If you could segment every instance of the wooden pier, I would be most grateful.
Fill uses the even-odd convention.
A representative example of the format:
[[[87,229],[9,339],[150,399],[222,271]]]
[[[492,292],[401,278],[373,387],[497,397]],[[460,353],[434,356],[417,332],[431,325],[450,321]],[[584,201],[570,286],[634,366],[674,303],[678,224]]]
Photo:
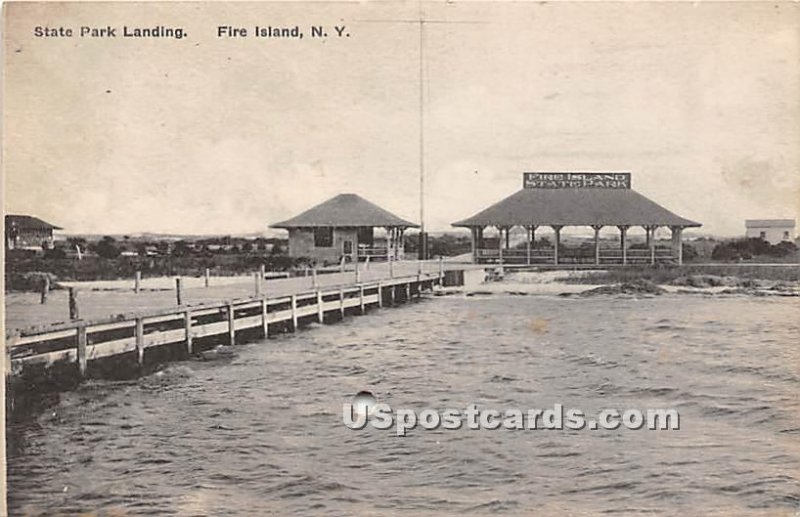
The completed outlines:
[[[434,273],[420,271],[414,275],[327,287],[285,295],[264,295],[215,303],[175,307],[90,321],[80,320],[43,327],[19,331],[7,337],[6,355],[7,381],[26,376],[26,372],[41,376],[56,368],[61,372],[72,372],[78,380],[92,376],[92,363],[104,358],[125,357],[135,366],[142,367],[148,354],[161,347],[183,348],[183,356],[190,356],[198,351],[197,344],[202,342],[208,349],[207,343],[231,345],[265,337],[275,332],[295,331],[304,323],[342,320],[347,314],[364,314],[368,309],[407,301],[443,283],[445,272],[441,269]]]

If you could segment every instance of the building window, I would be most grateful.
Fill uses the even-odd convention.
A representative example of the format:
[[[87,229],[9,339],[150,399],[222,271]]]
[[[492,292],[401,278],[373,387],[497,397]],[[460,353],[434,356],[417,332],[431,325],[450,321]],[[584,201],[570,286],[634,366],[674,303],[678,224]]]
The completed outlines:
[[[766,240],[766,233],[765,231],[761,231],[759,235],[760,239]]]
[[[314,228],[314,241],[315,247],[319,248],[323,248],[332,247],[333,243],[333,227],[320,227],[318,228]]]

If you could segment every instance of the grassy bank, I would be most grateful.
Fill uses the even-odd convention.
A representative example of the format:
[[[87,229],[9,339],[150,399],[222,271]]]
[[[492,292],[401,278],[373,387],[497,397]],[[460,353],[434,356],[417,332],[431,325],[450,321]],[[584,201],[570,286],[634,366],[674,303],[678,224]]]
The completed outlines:
[[[780,282],[800,282],[800,265],[766,267],[729,265],[715,265],[672,267],[633,267],[592,272],[579,276],[565,275],[557,280],[565,283],[580,284],[601,284],[624,283],[646,280],[655,284],[690,285],[698,279],[700,283],[713,285],[716,279],[736,279],[740,281],[761,280]]]

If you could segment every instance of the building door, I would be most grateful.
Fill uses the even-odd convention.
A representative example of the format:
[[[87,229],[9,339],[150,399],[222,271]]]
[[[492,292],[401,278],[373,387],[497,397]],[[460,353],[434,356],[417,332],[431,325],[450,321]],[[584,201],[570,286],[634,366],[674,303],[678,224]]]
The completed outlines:
[[[353,247],[353,241],[349,240],[344,240],[343,243],[343,255],[346,257],[350,257],[352,261]]]

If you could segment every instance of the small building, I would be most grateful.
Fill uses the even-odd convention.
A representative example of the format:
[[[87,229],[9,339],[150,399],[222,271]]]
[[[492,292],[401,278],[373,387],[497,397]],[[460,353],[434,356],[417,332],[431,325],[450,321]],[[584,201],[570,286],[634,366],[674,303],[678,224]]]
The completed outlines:
[[[402,260],[404,256],[403,236],[406,229],[419,226],[403,219],[355,194],[347,193],[338,195],[288,220],[271,225],[272,228],[286,229],[289,233],[289,256],[297,258],[304,257],[323,263],[338,263],[343,259],[349,262],[364,260],[368,257],[374,260]],[[375,232],[376,228],[383,232],[383,236],[376,236]]]
[[[682,233],[685,228],[698,227],[702,224],[679,216],[631,189],[631,173],[545,172],[525,172],[523,176],[523,188],[514,194],[494,204],[469,218],[453,223],[453,226],[469,228],[472,234],[472,249],[473,261],[478,263],[563,264],[567,263],[618,264],[670,262],[681,264],[683,260]],[[561,245],[562,230],[566,227],[589,227],[594,230],[594,246],[567,256]],[[619,232],[619,246],[602,250],[599,235],[603,227],[615,227]],[[646,233],[646,245],[644,250],[630,250],[628,244],[628,231],[635,227],[642,227]],[[545,249],[532,247],[536,230],[547,226],[554,231],[554,243]],[[670,250],[657,249],[655,236],[657,228],[667,227],[672,231]],[[522,227],[526,234],[526,245],[524,249],[509,246],[509,234],[513,227]],[[483,230],[494,227],[498,230],[497,244],[488,247]]]
[[[759,238],[775,245],[781,242],[794,242],[796,234],[795,233],[796,221],[793,219],[761,219],[757,220],[745,220],[746,238]]]
[[[54,231],[63,229],[33,216],[23,215],[5,215],[5,224],[6,249],[12,250],[19,249],[25,249],[39,251],[53,248],[54,238]]]

